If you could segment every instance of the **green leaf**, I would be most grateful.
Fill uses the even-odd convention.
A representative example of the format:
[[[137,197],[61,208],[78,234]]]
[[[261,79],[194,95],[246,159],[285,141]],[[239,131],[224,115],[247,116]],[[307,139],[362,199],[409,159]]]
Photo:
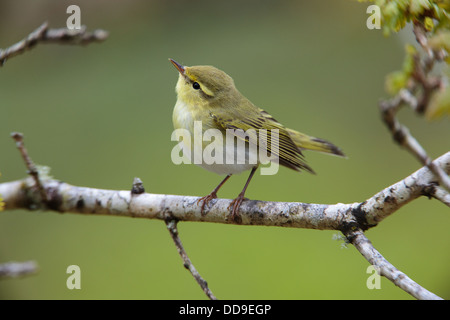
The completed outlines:
[[[408,78],[403,71],[396,71],[391,73],[386,76],[385,87],[387,92],[392,95],[396,95],[401,89],[406,87]]]
[[[436,93],[432,98],[425,112],[425,115],[428,120],[436,120],[445,116],[450,116],[450,91],[448,87],[443,90]]]

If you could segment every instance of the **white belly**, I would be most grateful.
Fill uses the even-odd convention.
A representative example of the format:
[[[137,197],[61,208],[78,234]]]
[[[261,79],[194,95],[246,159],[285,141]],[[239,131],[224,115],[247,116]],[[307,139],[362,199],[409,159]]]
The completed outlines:
[[[188,131],[190,135],[190,139],[182,139],[180,146],[184,155],[189,161],[189,163],[193,163],[203,168],[221,175],[236,174],[249,170],[258,165],[257,149],[249,148],[241,144],[237,143],[237,139],[234,139],[228,143],[226,137],[216,128],[217,132],[212,129],[208,129],[209,133],[215,134],[219,139],[213,138],[205,141],[205,133],[206,129],[202,126],[195,131],[194,121],[196,121],[192,113],[184,103],[178,100],[175,106],[173,116],[173,121],[175,129],[184,129]],[[219,135],[223,136],[220,142]]]
[[[257,160],[253,161],[249,161],[249,152],[248,148],[245,150],[234,145],[225,145],[222,149],[222,157],[216,157],[212,156],[208,153],[206,149],[203,155],[203,162],[197,165],[203,168],[221,175],[238,174],[243,172],[249,170],[258,165]],[[254,159],[257,159],[257,153]]]

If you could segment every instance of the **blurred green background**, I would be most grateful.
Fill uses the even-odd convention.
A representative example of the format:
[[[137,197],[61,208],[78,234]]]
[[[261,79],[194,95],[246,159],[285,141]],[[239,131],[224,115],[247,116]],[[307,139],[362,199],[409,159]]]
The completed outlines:
[[[26,145],[35,162],[51,166],[53,177],[75,185],[112,189],[130,189],[134,177],[140,177],[149,193],[205,196],[222,178],[193,165],[176,166],[171,161],[172,110],[176,100],[174,89],[179,74],[166,59],[172,58],[186,65],[211,64],[230,74],[243,94],[287,126],[332,141],[344,150],[348,160],[309,152],[305,156],[318,175],[300,174],[282,167],[276,176],[255,176],[246,195],[252,199],[318,203],[359,202],[421,168],[415,159],[395,144],[381,121],[377,105],[379,99],[386,98],[383,79],[387,73],[401,68],[405,41],[413,41],[410,30],[384,38],[381,31],[366,29],[366,4],[351,0],[283,1],[46,1],[9,0],[0,4],[0,47],[5,48],[21,39],[46,20],[52,28],[66,27],[67,5],[76,4],[81,7],[81,21],[90,30],[101,28],[111,32],[107,42],[86,46],[39,45],[31,51],[10,60],[0,70],[0,161],[1,183],[26,177],[24,164],[10,136],[11,131],[24,132]],[[203,299],[207,298],[182,263],[163,222],[119,217],[91,216],[45,212],[11,211],[0,213],[0,262],[36,260],[41,268],[37,275],[0,281],[0,299]],[[203,223],[179,223],[180,236],[191,259],[219,299],[412,299],[409,295],[382,277],[380,291],[366,288],[368,262],[351,246],[342,249],[341,242],[331,239],[339,232],[267,227],[233,226]],[[421,198],[409,204],[366,233],[374,245],[390,262],[424,287],[445,298],[450,299],[450,216],[447,208],[437,201]],[[404,109],[399,116],[433,158],[449,151],[449,121],[429,123]],[[235,198],[248,177],[246,173],[232,178],[220,192],[219,197]],[[73,263],[81,267],[81,290],[68,290],[66,268]]]

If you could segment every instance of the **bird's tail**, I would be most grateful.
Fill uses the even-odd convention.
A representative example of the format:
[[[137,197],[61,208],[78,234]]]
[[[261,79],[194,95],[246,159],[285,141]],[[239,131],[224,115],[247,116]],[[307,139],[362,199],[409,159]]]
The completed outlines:
[[[318,138],[313,137],[296,131],[291,129],[287,129],[287,130],[296,146],[302,150],[311,150],[339,156],[345,157],[344,153],[338,147],[331,143],[325,140]]]

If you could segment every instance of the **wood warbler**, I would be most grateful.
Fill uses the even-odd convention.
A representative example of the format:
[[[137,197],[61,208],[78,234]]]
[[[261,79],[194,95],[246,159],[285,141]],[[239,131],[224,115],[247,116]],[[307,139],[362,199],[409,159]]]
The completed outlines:
[[[173,113],[173,123],[175,129],[186,130],[195,140],[195,123],[200,123],[201,135],[213,128],[223,136],[220,140],[228,142],[223,145],[223,157],[213,163],[205,161],[195,163],[206,169],[226,176],[220,184],[208,195],[198,200],[202,205],[201,209],[203,214],[205,205],[217,196],[218,191],[231,175],[252,170],[243,189],[237,198],[233,200],[228,208],[231,212],[232,219],[237,220],[239,207],[244,199],[245,192],[256,170],[261,163],[260,159],[249,161],[255,150],[252,146],[264,147],[271,160],[291,169],[298,171],[304,170],[315,173],[305,162],[301,150],[312,150],[340,156],[344,156],[341,150],[330,142],[317,138],[286,128],[265,111],[254,105],[236,89],[233,79],[224,72],[212,66],[184,66],[173,60],[169,59],[179,72],[179,78],[176,86],[177,100]],[[191,138],[186,141],[182,141],[181,146],[183,153],[192,159],[192,153],[196,153]],[[244,148],[238,148],[234,140],[230,142],[225,136],[230,133],[243,143]],[[202,141],[200,146],[203,151],[207,147],[207,141]],[[256,136],[241,134],[252,130],[256,132]],[[238,156],[243,156],[246,161],[237,161]],[[231,153],[231,157],[225,158]]]

